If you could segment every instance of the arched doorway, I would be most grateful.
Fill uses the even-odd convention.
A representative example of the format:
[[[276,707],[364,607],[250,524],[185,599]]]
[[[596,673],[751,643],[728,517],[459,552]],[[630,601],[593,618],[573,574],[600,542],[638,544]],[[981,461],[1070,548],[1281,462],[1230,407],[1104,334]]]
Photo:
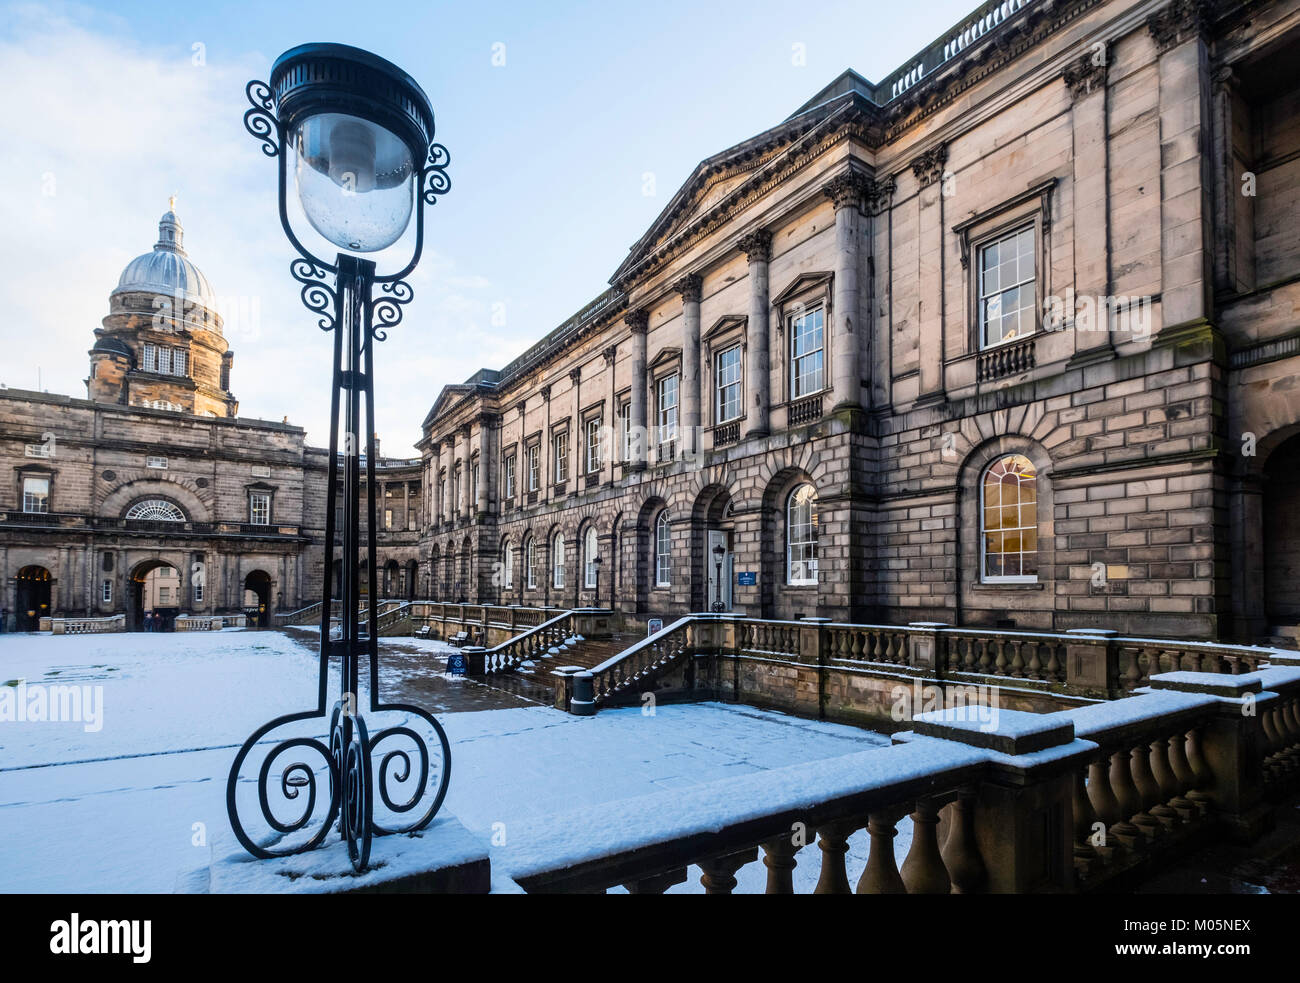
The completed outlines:
[[[398,592],[399,566],[396,560],[390,559],[385,566],[383,580],[382,597],[389,598],[396,596]]]
[[[1300,434],[1282,443],[1269,457],[1265,466],[1263,506],[1264,606],[1270,628],[1300,625]]]
[[[182,582],[178,569],[163,560],[144,561],[131,574],[131,602],[129,631],[170,631],[174,629],[174,620],[180,612]]]
[[[406,564],[406,600],[415,600],[417,596],[419,572],[419,566],[417,561],[413,559]]]
[[[690,566],[692,611],[729,611],[733,603],[732,583],[733,579],[734,525],[730,493],[726,487],[714,484],[703,489],[697,499],[691,517],[691,561]]]
[[[243,607],[247,627],[260,629],[269,627],[272,610],[271,597],[272,581],[269,574],[261,570],[254,570],[247,575],[244,582]]]
[[[51,575],[48,569],[37,565],[22,567],[16,578],[16,630],[22,632],[39,630],[40,618],[49,616],[51,599]]]

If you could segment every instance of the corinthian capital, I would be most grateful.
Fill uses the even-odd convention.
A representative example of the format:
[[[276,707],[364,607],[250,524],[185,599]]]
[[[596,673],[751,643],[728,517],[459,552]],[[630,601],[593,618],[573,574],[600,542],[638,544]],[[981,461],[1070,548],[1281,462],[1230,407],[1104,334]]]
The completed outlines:
[[[941,144],[919,155],[912,163],[913,172],[922,187],[927,187],[941,179],[948,156],[948,149],[945,144]]]
[[[1147,18],[1147,26],[1159,52],[1163,52],[1205,32],[1214,15],[1214,3],[1210,0],[1176,0],[1168,6]]]
[[[738,248],[746,254],[750,261],[770,261],[772,236],[771,232],[765,229],[758,229],[739,239]]]
[[[1103,45],[1099,50],[1093,50],[1081,56],[1074,62],[1067,66],[1063,72],[1063,79],[1075,101],[1105,87],[1108,63],[1108,49]]]
[[[702,294],[702,276],[693,273],[685,275],[675,282],[672,289],[681,295],[683,302],[700,302]]]
[[[649,312],[644,309],[636,309],[625,315],[624,322],[631,330],[634,334],[637,333],[644,334],[648,331]]]
[[[823,193],[831,199],[836,210],[849,205],[860,206],[864,197],[869,193],[872,183],[866,176],[856,172],[850,171],[832,177],[823,189]]]

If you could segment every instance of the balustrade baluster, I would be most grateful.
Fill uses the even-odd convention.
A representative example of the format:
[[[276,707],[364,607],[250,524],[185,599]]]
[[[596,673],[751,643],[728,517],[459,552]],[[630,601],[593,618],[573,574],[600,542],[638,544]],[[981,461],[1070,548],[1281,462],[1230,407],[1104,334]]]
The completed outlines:
[[[990,651],[990,640],[982,637],[976,640],[979,649],[978,670],[982,673],[988,673],[992,667],[992,657]]]
[[[1022,655],[1023,640],[1015,639],[1010,641],[1014,654],[1010,666],[1010,673],[1013,678],[1022,678],[1024,675],[1024,668],[1025,666]]]
[[[1137,825],[1150,840],[1163,832],[1163,827],[1152,811],[1161,801],[1160,789],[1152,776],[1150,765],[1150,747],[1143,742],[1130,750],[1130,773],[1140,799],[1140,808],[1132,817],[1132,822]]]
[[[1132,748],[1124,747],[1114,752],[1110,758],[1109,785],[1118,804],[1120,819],[1110,827],[1110,835],[1131,848],[1137,845],[1142,832],[1133,821],[1133,817],[1142,810],[1142,800],[1131,773]]]
[[[735,853],[702,861],[700,865],[702,872],[700,879],[707,895],[731,894],[737,883],[735,873],[742,867],[757,858],[757,848],[751,848]]]
[[[1008,665],[1005,653],[1006,641],[1000,637],[994,640],[997,652],[994,668],[995,674],[1000,675],[1006,675]]]
[[[1036,641],[1029,642],[1030,656],[1027,668],[1027,672],[1030,678],[1037,680],[1043,679],[1043,664],[1040,657],[1040,643]]]
[[[1186,748],[1186,734],[1179,732],[1172,736],[1167,743],[1170,768],[1177,786],[1177,792],[1169,803],[1178,813],[1184,821],[1190,821],[1197,811],[1194,803],[1185,796],[1195,783],[1195,778],[1187,761]]]
[[[1109,836],[1111,831],[1124,821],[1123,810],[1111,785],[1108,756],[1103,756],[1090,761],[1088,767],[1087,795],[1097,817],[1104,825],[1102,832],[1103,845],[1094,847],[1104,861],[1110,862],[1117,845],[1123,846],[1120,841],[1111,842]]]
[[[951,881],[941,856],[937,839],[938,811],[932,799],[918,799],[911,815],[913,828],[912,843],[899,874],[908,894],[951,894]]]
[[[1213,788],[1214,777],[1203,756],[1201,743],[1202,737],[1201,726],[1197,725],[1187,733],[1186,754],[1189,766],[1194,778],[1194,783],[1185,796],[1195,804],[1202,815],[1207,814],[1212,804],[1212,796],[1209,791]]]
[[[1183,819],[1171,804],[1179,792],[1178,782],[1173,774],[1169,758],[1169,741],[1162,739],[1156,739],[1149,744],[1149,760],[1151,775],[1159,791],[1160,802],[1151,809],[1152,814],[1159,820],[1170,826]]]
[[[975,833],[976,792],[974,788],[963,787],[948,808],[948,828],[941,851],[942,858],[951,881],[953,894],[974,893],[982,889],[987,875],[987,871],[979,851]]]
[[[814,894],[852,894],[847,874],[845,863],[845,857],[848,851],[847,839],[860,827],[860,823],[849,820],[823,824],[816,832],[821,853],[821,870]]]
[[[1082,879],[1086,879],[1100,862],[1102,858],[1090,840],[1095,835],[1099,818],[1089,799],[1088,790],[1087,773],[1085,769],[1076,770],[1073,794],[1073,829],[1074,833],[1073,860],[1078,876]]]
[[[797,865],[796,854],[804,844],[795,842],[791,834],[783,834],[761,844],[764,854],[763,862],[767,869],[766,893],[788,895],[794,893],[793,884],[793,871]]]
[[[901,810],[892,809],[888,811],[878,811],[870,813],[867,827],[870,839],[868,861],[857,885],[856,894],[906,894],[906,888],[898,870],[894,853],[893,841],[897,833],[896,824],[902,814]]]

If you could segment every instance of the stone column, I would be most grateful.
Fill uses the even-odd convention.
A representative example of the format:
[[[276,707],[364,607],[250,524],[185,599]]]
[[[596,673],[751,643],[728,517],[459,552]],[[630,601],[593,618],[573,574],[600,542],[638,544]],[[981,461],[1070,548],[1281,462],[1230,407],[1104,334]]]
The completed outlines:
[[[482,415],[479,421],[479,478],[476,493],[478,514],[483,515],[488,514],[490,501],[493,497],[493,488],[496,469],[490,466],[493,460],[492,450],[494,418],[488,415]]]
[[[861,382],[859,332],[859,220],[863,198],[870,184],[863,175],[848,171],[832,179],[823,191],[834,203],[836,234],[836,263],[831,317],[827,325],[827,337],[832,378],[832,400],[834,408],[857,408],[861,406],[860,392]]]
[[[747,336],[748,357],[744,369],[744,388],[746,392],[746,436],[767,436],[770,432],[770,373],[769,318],[770,297],[769,284],[769,267],[772,234],[764,229],[759,229],[740,239],[739,247],[747,256],[750,291]]]
[[[469,425],[464,425],[461,434],[464,439],[464,450],[462,460],[461,502],[461,512],[463,517],[472,517],[473,511],[474,491],[472,487],[473,483],[473,470],[471,432]]]
[[[1203,322],[1212,313],[1212,269],[1210,156],[1203,151],[1209,142],[1210,112],[1207,45],[1203,34],[1207,15],[1201,4],[1179,3],[1168,6],[1150,18],[1147,24],[1158,49],[1159,101],[1162,199],[1161,204],[1161,329]]]
[[[1074,154],[1073,194],[1074,200],[1074,288],[1076,295],[1075,311],[1093,311],[1092,319],[1076,317],[1074,325],[1075,354],[1073,364],[1086,363],[1113,356],[1109,304],[1110,287],[1109,164],[1106,79],[1108,50],[1103,48],[1085,53],[1063,73],[1064,80],[1073,97],[1072,118]]]
[[[687,274],[674,284],[674,289],[680,294],[683,304],[682,357],[682,374],[679,394],[681,410],[680,445],[682,452],[694,454],[698,448],[698,434],[701,423],[700,402],[701,385],[700,374],[700,305],[702,289],[702,278],[697,274]]]
[[[945,399],[943,368],[944,349],[943,292],[943,241],[944,229],[942,180],[947,157],[947,146],[941,145],[921,154],[911,165],[918,184],[918,208],[919,384],[918,403],[941,402]]]
[[[631,417],[630,464],[633,469],[640,470],[646,468],[647,454],[647,354],[648,312],[642,308],[625,315],[624,322],[630,327],[633,347],[631,373],[630,411]]]

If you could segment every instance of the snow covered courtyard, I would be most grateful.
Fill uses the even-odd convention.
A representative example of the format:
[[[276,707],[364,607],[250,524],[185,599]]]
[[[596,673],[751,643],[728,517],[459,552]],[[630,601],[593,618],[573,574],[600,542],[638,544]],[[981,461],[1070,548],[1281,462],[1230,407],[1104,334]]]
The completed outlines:
[[[250,732],[273,717],[313,705],[317,667],[310,639],[272,632],[223,631],[214,633],[63,636],[0,635],[0,892],[171,892],[184,872],[239,849],[225,815],[225,777],[236,751]],[[887,738],[845,726],[809,721],[746,707],[711,704],[665,706],[649,717],[638,708],[606,710],[591,718],[573,717],[443,673],[443,644],[397,638],[384,644],[384,697],[418,701],[438,714],[452,744],[452,774],[445,810],[486,841],[544,827],[546,818],[594,804],[625,800],[760,771],[834,758],[887,744]],[[87,697],[81,720],[11,720],[20,692],[29,703],[56,683],[80,687]],[[817,877],[817,849],[801,852],[795,890],[810,890]],[[760,890],[766,872],[760,862],[740,871],[740,890]],[[850,872],[865,863],[865,833],[851,840]],[[500,877],[508,852],[493,845],[494,873]],[[591,830],[592,841],[617,840],[620,831]],[[904,856],[910,831],[903,823],[896,847]],[[676,890],[699,890],[698,872]]]

